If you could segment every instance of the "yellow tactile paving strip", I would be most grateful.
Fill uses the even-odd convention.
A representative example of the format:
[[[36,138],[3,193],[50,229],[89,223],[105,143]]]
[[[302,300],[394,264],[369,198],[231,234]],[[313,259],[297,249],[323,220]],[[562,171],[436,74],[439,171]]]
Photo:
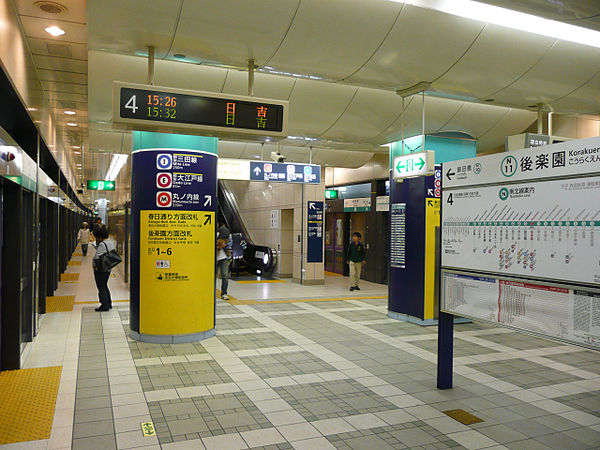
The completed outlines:
[[[324,274],[328,276],[343,276],[342,274],[326,271],[324,271]]]
[[[444,411],[445,414],[461,423],[465,425],[470,425],[476,423],[483,422],[483,420],[461,409],[456,409],[454,410]]]
[[[70,266],[80,266],[82,265],[82,261],[78,260],[72,260],[68,262],[69,267]]]
[[[225,301],[231,304],[238,305],[246,305],[288,303],[318,302],[341,301],[371,299],[387,299],[387,296],[365,296],[343,297],[321,298],[294,299],[276,300],[239,300],[232,296],[228,295],[229,299]],[[221,296],[221,291],[217,289],[217,296]]]
[[[5,444],[28,441],[46,439],[50,438],[55,408],[56,400],[60,382],[62,366],[47,367],[0,372],[0,444]]]
[[[61,276],[61,282],[66,282],[73,281],[71,282],[79,281],[79,278],[80,274],[78,273],[62,273]]]
[[[83,256],[83,253],[81,252],[76,252],[71,255],[73,256]]]
[[[83,301],[81,302],[77,302],[75,303],[79,305],[84,304],[99,304],[99,301]],[[129,300],[113,300],[112,303],[129,303]]]
[[[51,296],[46,298],[46,311],[47,313],[72,311],[75,299],[75,296]]]
[[[244,280],[240,281],[236,280],[231,280],[237,282],[235,283],[246,284],[250,284],[269,283],[283,283],[287,281],[283,280]]]

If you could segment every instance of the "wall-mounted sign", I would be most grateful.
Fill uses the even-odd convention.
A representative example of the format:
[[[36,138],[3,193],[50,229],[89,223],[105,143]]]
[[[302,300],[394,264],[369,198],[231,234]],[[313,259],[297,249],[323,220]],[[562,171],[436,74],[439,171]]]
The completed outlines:
[[[87,180],[87,189],[89,190],[108,191],[114,191],[115,189],[115,182],[113,181],[97,180]]]
[[[393,162],[393,179],[398,181],[406,178],[410,178],[429,174],[433,173],[435,165],[435,153],[432,151],[425,151],[423,152],[409,154],[396,157]]]
[[[319,165],[288,163],[278,163],[250,161],[250,180],[255,181],[284,182],[318,184],[321,182],[321,168]]]
[[[325,198],[328,199],[337,199],[338,197],[338,192],[337,190],[327,189],[325,192]]]
[[[400,268],[406,268],[406,203],[395,203],[391,205],[391,236],[390,263],[391,267]]]
[[[270,213],[270,228],[273,229],[278,229],[279,227],[279,210],[271,210]]]
[[[115,82],[113,94],[113,123],[125,123],[137,129],[153,129],[169,127],[194,129],[210,134],[223,135],[248,134],[258,136],[273,136],[282,137],[287,135],[287,112],[288,102],[250,97],[228,95],[224,94]]]
[[[379,212],[384,212],[389,211],[389,204],[390,198],[389,200],[389,195],[385,196],[377,196],[376,199],[376,211]]]
[[[307,222],[307,263],[314,263],[323,262],[323,208],[324,202],[318,201],[308,201]]]
[[[217,173],[218,179],[233,180],[250,180],[250,161],[248,160],[239,159],[219,158],[217,166]]]
[[[360,198],[344,199],[344,212],[367,212],[371,210],[371,197],[366,197],[364,198]]]

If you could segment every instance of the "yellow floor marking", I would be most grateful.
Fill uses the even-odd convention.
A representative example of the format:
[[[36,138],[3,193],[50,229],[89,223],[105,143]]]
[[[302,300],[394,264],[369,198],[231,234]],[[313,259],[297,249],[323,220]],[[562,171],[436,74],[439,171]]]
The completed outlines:
[[[228,303],[235,305],[249,305],[266,304],[291,303],[314,302],[344,301],[351,300],[374,299],[387,299],[387,296],[367,296],[345,297],[321,298],[296,299],[274,300],[239,300],[234,297],[229,296]],[[220,296],[220,291],[217,290],[217,295]]]
[[[75,304],[99,304],[99,301],[81,301],[79,302],[75,302]],[[129,300],[113,300],[112,303],[129,303]]]
[[[241,284],[248,284],[267,283],[280,283],[287,282],[284,280],[245,280],[239,281],[235,279],[231,280]]]
[[[452,410],[444,411],[445,414],[463,424],[468,425],[476,423],[483,422],[483,420],[461,409]]]
[[[83,256],[83,253],[81,252],[76,252],[71,255],[73,256]]]
[[[46,313],[62,312],[73,311],[73,305],[75,300],[75,296],[51,296],[46,298]]]
[[[82,261],[74,260],[72,260],[68,262],[69,267],[70,266],[80,266],[82,265]]]
[[[61,274],[61,282],[67,282],[72,281],[70,282],[78,281],[79,279],[80,274],[78,273],[65,273]]]
[[[328,276],[343,276],[342,274],[326,271],[324,271],[324,274]]]
[[[156,434],[153,422],[145,422],[140,424],[143,432],[144,437],[154,436]]]
[[[0,444],[5,444],[28,441],[46,439],[50,438],[57,395],[60,382],[62,366],[47,367],[0,372],[0,431]]]

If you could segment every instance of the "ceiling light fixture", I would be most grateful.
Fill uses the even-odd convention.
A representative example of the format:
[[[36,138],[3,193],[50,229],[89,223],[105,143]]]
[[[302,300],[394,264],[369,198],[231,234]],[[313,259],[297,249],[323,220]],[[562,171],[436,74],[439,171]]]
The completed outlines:
[[[66,110],[65,109],[64,114],[69,115],[74,115],[77,113],[74,111],[70,110]]]
[[[75,145],[71,147],[74,149],[79,149],[82,147]]]
[[[57,26],[51,26],[46,28],[45,27],[45,31],[53,36],[57,37],[65,34],[65,31],[60,28]]]
[[[38,109],[34,107],[28,107],[27,110],[33,112],[34,112],[38,111]]]
[[[78,124],[73,122],[69,122],[65,125],[72,127],[74,127],[78,126]]]
[[[128,154],[114,154],[112,159],[107,173],[104,180],[111,181],[115,181],[121,169],[126,162],[128,157]]]
[[[520,12],[471,0],[392,0],[397,2],[406,3],[419,7],[430,9],[485,23],[490,23],[505,27],[584,45],[600,48],[600,32],[558,21],[547,19],[530,14]]]

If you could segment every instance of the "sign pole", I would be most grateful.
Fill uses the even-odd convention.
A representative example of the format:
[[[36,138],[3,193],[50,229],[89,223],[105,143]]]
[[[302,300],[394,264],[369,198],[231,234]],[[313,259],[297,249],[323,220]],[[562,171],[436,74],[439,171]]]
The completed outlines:
[[[446,313],[439,311],[438,334],[438,353],[437,376],[437,389],[449,389],[453,387],[453,342],[454,320],[454,315]]]

